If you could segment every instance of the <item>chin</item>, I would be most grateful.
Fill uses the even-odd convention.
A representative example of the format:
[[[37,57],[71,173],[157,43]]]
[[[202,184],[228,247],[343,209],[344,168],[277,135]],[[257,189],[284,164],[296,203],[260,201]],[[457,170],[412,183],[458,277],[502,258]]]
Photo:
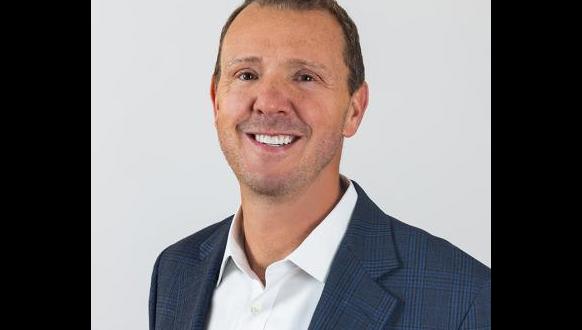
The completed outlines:
[[[246,186],[252,191],[257,194],[269,197],[283,197],[295,192],[298,188],[302,186],[304,180],[301,179],[301,176],[284,174],[274,175],[249,174],[239,177],[239,181]]]

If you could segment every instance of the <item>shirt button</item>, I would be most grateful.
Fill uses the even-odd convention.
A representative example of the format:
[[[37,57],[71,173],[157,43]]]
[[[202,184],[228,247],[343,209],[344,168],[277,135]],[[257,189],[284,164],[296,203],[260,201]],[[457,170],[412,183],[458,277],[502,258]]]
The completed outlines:
[[[261,312],[262,308],[262,306],[258,303],[256,303],[251,306],[251,312],[254,316],[255,315]]]

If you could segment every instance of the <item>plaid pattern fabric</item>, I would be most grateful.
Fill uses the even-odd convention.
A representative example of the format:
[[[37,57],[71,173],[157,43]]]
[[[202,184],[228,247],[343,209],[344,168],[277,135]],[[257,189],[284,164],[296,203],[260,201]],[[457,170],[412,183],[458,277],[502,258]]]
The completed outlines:
[[[352,180],[358,194],[358,200],[345,235],[333,260],[325,286],[308,329],[397,329],[401,330],[438,329],[490,329],[490,269],[448,242],[397,220],[382,212],[369,198],[358,184]],[[166,248],[157,259],[153,270],[149,304],[150,320],[150,329],[164,330],[175,329],[201,330],[205,327],[232,216],[220,221]]]

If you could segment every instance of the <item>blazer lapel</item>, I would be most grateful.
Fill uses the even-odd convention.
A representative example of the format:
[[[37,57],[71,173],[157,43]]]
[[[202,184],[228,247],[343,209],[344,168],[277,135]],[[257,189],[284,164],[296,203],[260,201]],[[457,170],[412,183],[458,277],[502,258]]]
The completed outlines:
[[[345,235],[334,258],[321,296],[309,326],[309,330],[322,329],[384,329],[387,323],[399,305],[399,300],[391,294],[377,282],[379,278],[399,267],[400,263],[392,237],[392,230],[390,220],[368,197],[360,186],[352,180],[358,194],[358,199]]]
[[[206,326],[207,319],[209,315],[212,296],[215,288],[222,259],[226,245],[227,238],[232,216],[226,219],[225,224],[218,229],[203,242],[199,245],[199,250],[197,255],[198,261],[196,265],[188,267],[184,270],[179,279],[181,289],[178,295],[179,301],[175,328],[180,329],[203,330]]]

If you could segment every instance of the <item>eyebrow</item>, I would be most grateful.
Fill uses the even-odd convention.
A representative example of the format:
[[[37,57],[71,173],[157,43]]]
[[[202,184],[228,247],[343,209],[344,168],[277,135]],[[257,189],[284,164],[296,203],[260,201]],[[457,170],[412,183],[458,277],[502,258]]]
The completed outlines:
[[[323,70],[329,72],[328,68],[324,64],[312,61],[296,58],[292,58],[288,60],[287,59],[286,64],[293,66],[305,66]],[[242,63],[254,64],[258,64],[262,63],[262,58],[257,56],[249,56],[245,57],[235,58],[226,63],[226,69],[234,65]]]
[[[295,66],[305,66],[310,67],[328,72],[329,71],[327,67],[324,64],[316,62],[304,60],[305,59],[298,59],[294,58],[287,61],[287,63],[292,65]]]
[[[228,68],[236,64],[243,63],[257,64],[262,62],[262,60],[260,57],[254,56],[249,56],[247,57],[235,58],[226,63],[226,68]]]

